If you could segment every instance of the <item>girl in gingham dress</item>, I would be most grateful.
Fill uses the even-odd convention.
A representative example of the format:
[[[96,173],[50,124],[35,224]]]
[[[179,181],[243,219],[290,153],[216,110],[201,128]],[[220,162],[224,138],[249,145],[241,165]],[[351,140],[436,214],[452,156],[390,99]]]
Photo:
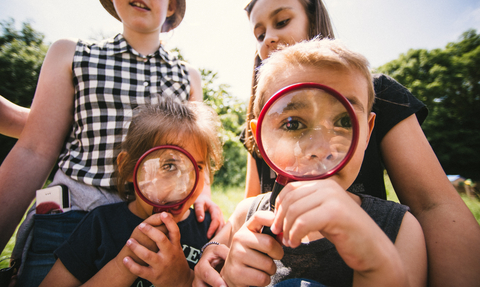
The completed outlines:
[[[86,212],[98,206],[121,201],[113,188],[113,162],[116,156],[113,151],[115,146],[121,142],[126,131],[134,108],[147,103],[155,103],[153,95],[175,95],[184,100],[202,101],[201,79],[199,72],[165,51],[160,42],[160,33],[170,31],[179,25],[185,13],[185,0],[134,1],[122,0],[100,0],[108,12],[123,23],[123,32],[113,38],[96,43],[88,43],[84,41],[60,40],[52,44],[45,58],[28,120],[22,136],[0,168],[2,183],[0,187],[0,199],[3,205],[0,213],[1,247],[4,247],[35,195],[35,190],[41,189],[57,159],[59,168],[51,185],[65,184],[71,192],[72,211],[53,215],[35,214],[35,227],[32,232],[34,208],[19,231],[20,235],[13,255],[23,261],[18,274],[19,286],[37,286],[51,267],[55,260],[53,253],[57,246],[65,240]],[[219,208],[211,200],[209,194],[210,190],[208,185],[196,203],[198,220],[203,221],[204,209],[208,209],[213,217],[209,236],[224,222]]]

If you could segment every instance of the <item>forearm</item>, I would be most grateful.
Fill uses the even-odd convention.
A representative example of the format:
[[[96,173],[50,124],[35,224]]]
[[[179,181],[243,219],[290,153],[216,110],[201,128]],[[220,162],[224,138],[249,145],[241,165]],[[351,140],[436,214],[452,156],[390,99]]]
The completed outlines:
[[[480,229],[479,225],[463,201],[447,178],[439,162],[424,135],[414,115],[394,127],[385,137],[382,141],[382,153],[388,173],[401,203],[408,205],[412,213],[420,223],[424,231],[428,254],[429,286],[474,286],[480,282],[480,249],[477,244],[480,240]]]
[[[232,226],[230,222],[227,222],[222,228],[221,230],[217,232],[217,234],[208,242],[218,242],[219,244],[223,244],[227,246],[231,245],[230,244],[230,239],[232,230]]]
[[[259,195],[261,193],[260,186],[260,182],[256,164],[255,160],[251,154],[248,154],[247,163],[246,183],[245,188],[245,198],[252,197]]]
[[[82,286],[131,286],[135,280],[136,280],[137,276],[131,273],[126,266],[122,262],[123,258],[130,252],[124,247],[117,256],[108,263],[98,272],[89,280]]]
[[[0,238],[0,248],[3,249],[15,230],[27,209],[35,197],[35,190],[42,188],[54,164],[54,160],[47,161],[43,158],[37,157],[31,150],[23,148],[17,144],[11,151],[8,157],[5,159],[0,168],[0,177],[2,180],[0,187],[0,201],[3,205],[0,209]],[[45,168],[39,168],[40,166]]]
[[[438,205],[427,212],[419,213],[417,217],[423,228],[427,245],[428,257],[429,281],[429,286],[477,286],[480,281],[480,249],[478,245],[480,241],[480,227],[471,213],[463,203],[455,203]]]
[[[4,98],[5,97],[0,96],[0,134],[15,138],[19,138],[27,120],[28,116],[30,110],[26,108],[16,105]]]

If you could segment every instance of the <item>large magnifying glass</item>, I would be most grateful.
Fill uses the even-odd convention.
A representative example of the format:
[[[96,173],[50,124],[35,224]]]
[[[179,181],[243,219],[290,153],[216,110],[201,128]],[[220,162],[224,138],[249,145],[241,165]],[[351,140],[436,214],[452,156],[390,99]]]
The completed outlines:
[[[261,111],[257,122],[256,141],[260,152],[264,160],[277,174],[270,200],[270,210],[274,211],[276,198],[285,185],[292,181],[299,181],[323,179],[333,175],[346,165],[354,153],[358,140],[358,121],[351,104],[342,94],[327,86],[315,83],[298,83],[283,88],[275,93],[267,102]],[[264,232],[268,233],[269,229],[264,228]]]
[[[194,158],[185,150],[177,146],[169,145],[163,145],[150,149],[140,157],[134,169],[133,180],[135,190],[138,196],[146,202],[154,207],[153,213],[157,213],[165,211],[173,213],[177,210],[180,210],[182,206],[192,195],[198,182],[199,172],[197,164]]]

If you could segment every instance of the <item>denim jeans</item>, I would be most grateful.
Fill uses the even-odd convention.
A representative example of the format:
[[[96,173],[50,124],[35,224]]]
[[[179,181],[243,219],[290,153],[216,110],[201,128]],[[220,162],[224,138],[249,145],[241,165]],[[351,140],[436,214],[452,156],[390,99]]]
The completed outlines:
[[[57,214],[34,214],[33,237],[32,242],[27,254],[26,261],[21,263],[24,265],[22,273],[18,279],[17,286],[23,287],[26,286],[38,286],[50,270],[56,260],[53,253],[70,235],[86,213],[85,211],[69,211],[69,212]]]
[[[307,279],[297,278],[293,278],[295,279],[289,279],[278,283],[273,286],[276,287],[326,287],[326,286],[315,281],[314,281]]]

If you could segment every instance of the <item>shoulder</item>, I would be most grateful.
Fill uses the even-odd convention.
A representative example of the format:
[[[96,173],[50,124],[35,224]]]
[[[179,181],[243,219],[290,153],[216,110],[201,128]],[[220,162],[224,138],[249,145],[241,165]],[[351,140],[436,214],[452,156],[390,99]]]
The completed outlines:
[[[405,213],[409,210],[409,207],[393,201],[381,199],[376,197],[364,194],[357,194],[362,200],[361,207],[368,213],[372,215],[376,215],[377,213],[381,215],[385,214],[387,210],[391,210],[391,211],[396,213],[400,213],[402,218]]]
[[[379,226],[394,243],[406,213],[408,213],[409,207],[392,201],[380,199],[372,196],[358,194],[362,198],[362,202],[361,206],[367,213]]]
[[[410,93],[408,89],[402,85],[397,81],[391,77],[387,75],[383,74],[374,74],[373,77],[374,88],[376,96],[376,98],[387,99],[391,100],[396,98],[400,96],[401,98],[405,93],[409,94]]]
[[[78,40],[76,39],[62,39],[55,41],[49,48],[47,55],[49,54],[61,59],[63,58],[68,59],[71,61],[73,58]]]
[[[117,202],[119,203],[108,204],[99,206],[88,212],[86,216],[85,215],[85,220],[94,221],[108,221],[112,220],[115,221],[119,219],[119,217],[129,213],[127,202]]]

